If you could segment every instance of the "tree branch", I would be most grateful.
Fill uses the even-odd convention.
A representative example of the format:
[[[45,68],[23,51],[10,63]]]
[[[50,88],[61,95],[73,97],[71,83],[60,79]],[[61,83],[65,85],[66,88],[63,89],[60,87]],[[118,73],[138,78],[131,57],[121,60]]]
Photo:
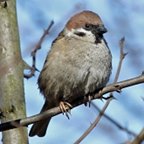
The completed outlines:
[[[23,119],[19,119],[15,120],[0,124],[0,131],[3,131],[19,127],[24,126],[28,126],[28,125],[33,123],[47,118],[50,117],[57,115],[61,113],[61,111],[59,107],[56,107],[39,114],[29,117]],[[102,97],[102,95],[106,94],[107,93],[119,90],[121,90],[128,87],[136,85],[143,83],[144,83],[144,74],[143,74],[139,76],[131,79],[126,80],[113,84],[111,84],[103,88],[100,93],[96,93],[94,97],[92,98],[94,99],[98,99]],[[73,107],[73,108],[85,103],[89,101],[88,100],[84,100],[82,96],[81,98],[75,101],[71,104]]]

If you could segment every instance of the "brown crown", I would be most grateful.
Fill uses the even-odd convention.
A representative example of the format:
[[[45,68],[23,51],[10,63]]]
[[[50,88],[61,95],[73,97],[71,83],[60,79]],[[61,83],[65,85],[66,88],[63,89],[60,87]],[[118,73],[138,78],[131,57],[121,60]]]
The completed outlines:
[[[85,26],[85,24],[92,24],[94,25],[103,24],[99,16],[95,13],[91,11],[85,11],[81,12],[77,14],[72,17],[71,18],[67,23],[66,25],[67,29],[71,30],[73,27],[73,29],[80,28]]]

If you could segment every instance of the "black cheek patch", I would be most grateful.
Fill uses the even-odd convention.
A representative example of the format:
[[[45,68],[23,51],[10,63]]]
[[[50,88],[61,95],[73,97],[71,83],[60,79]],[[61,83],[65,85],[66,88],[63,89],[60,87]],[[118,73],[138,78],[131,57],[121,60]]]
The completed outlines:
[[[79,35],[77,36],[84,37],[85,35],[85,33],[83,32],[74,32],[74,34]]]

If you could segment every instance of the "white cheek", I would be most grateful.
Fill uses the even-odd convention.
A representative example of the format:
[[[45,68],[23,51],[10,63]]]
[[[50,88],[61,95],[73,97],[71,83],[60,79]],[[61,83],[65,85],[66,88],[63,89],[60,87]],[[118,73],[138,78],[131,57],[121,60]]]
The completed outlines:
[[[65,32],[66,36],[71,37],[77,38],[83,40],[83,41],[87,41],[90,42],[95,43],[95,38],[94,34],[91,33],[91,31],[88,31],[82,28],[77,28],[79,29],[72,29],[71,31],[67,30],[65,30]],[[85,36],[81,37],[75,34],[77,32],[81,32],[85,33]]]

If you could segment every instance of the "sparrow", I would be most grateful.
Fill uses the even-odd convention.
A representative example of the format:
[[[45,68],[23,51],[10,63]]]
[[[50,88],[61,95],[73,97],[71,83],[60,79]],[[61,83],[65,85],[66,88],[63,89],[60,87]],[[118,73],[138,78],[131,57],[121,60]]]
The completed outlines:
[[[62,112],[65,112],[67,107],[71,108],[71,103],[81,97],[88,96],[96,92],[104,87],[107,83],[109,79],[111,73],[112,67],[112,56],[109,47],[104,38],[103,34],[107,32],[107,30],[104,25],[100,17],[95,13],[91,11],[86,10],[72,16],[58,36],[53,42],[50,50],[47,56],[42,70],[40,74],[38,79],[38,83],[40,91],[44,96],[45,102],[40,113],[41,113],[54,107],[59,106]],[[38,122],[34,123],[30,131],[29,136],[34,136],[36,135],[40,137],[45,136],[47,128],[50,121],[51,117],[50,118],[42,120]]]

